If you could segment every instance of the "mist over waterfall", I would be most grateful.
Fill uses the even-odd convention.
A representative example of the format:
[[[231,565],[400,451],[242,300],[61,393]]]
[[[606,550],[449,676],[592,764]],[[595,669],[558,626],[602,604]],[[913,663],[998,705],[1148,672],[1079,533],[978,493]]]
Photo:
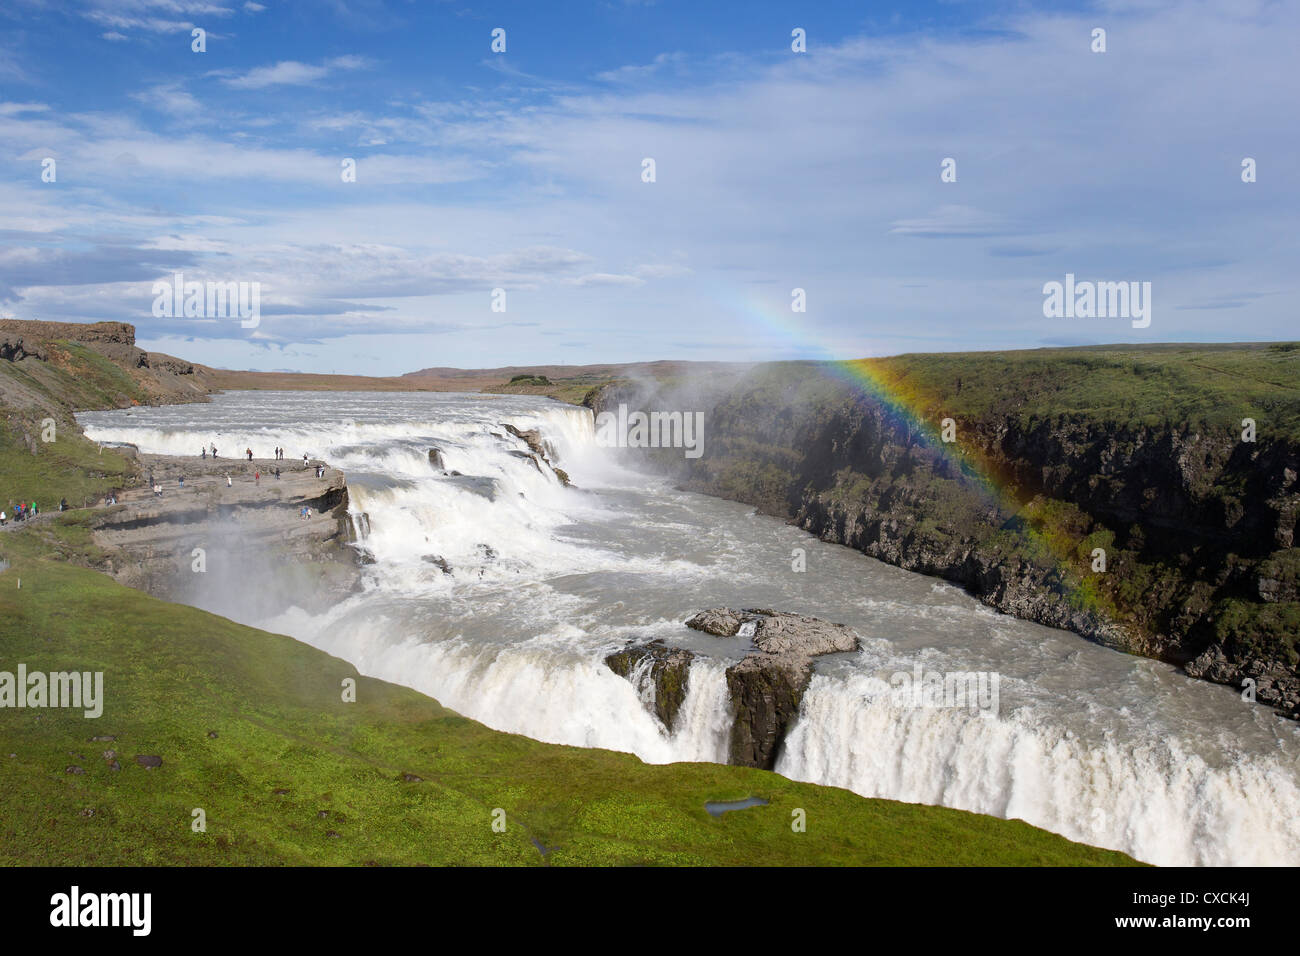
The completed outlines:
[[[1168,665],[1107,650],[1073,635],[997,614],[952,586],[877,562],[849,549],[825,543],[741,505],[676,490],[665,480],[639,473],[627,453],[597,446],[591,411],[539,398],[474,394],[261,392],[224,394],[207,404],[86,413],[78,417],[92,440],[134,443],[141,451],[196,456],[213,443],[223,457],[286,448],[284,467],[300,467],[304,452],[346,472],[355,547],[364,558],[364,589],[319,615],[298,608],[247,623],[283,632],[350,661],[368,675],[410,686],[491,727],[555,743],[629,751],[650,762],[726,760],[732,716],[724,673],[738,653],[729,643],[683,628],[684,618],[705,606],[776,607],[849,624],[862,636],[862,651],[822,658],[776,765],[779,773],[872,796],[947,806],[1021,819],[1069,837],[1162,864],[1300,864],[1300,729],[1226,689],[1192,681]],[[1001,676],[1001,705],[992,717],[957,708],[903,706],[878,690],[881,680],[919,664],[928,670],[994,672]],[[629,641],[655,638],[695,651],[684,702],[671,734],[654,714],[654,684],[642,670],[620,678],[603,661]],[[238,602],[214,593],[198,603],[239,618]],[[789,554],[806,549],[808,573],[792,573]],[[541,454],[515,432],[539,434]],[[281,587],[272,575],[249,586]]]

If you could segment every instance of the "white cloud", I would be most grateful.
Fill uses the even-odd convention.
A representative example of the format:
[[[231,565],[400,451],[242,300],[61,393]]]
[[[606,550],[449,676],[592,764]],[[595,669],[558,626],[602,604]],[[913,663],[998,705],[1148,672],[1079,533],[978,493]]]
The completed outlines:
[[[130,30],[134,29],[158,33],[172,33],[187,32],[195,26],[193,22],[186,20],[180,21],[154,17],[132,16],[98,10],[86,12],[85,16],[100,25],[113,28],[112,33],[125,29]]]
[[[598,286],[614,286],[637,287],[645,284],[645,280],[634,275],[603,273],[591,273],[568,280],[569,284],[579,287]]]
[[[363,57],[350,55],[337,57],[318,65],[307,64],[296,61],[281,61],[271,66],[257,67],[240,76],[228,77],[222,80],[228,86],[239,89],[261,89],[278,85],[302,85],[311,84],[337,70],[354,70],[363,68],[367,62]]]
[[[678,278],[692,275],[693,271],[685,265],[673,263],[656,263],[652,264],[645,264],[637,267],[632,271],[635,276],[646,279],[655,279]]]
[[[158,111],[177,116],[188,116],[195,119],[202,115],[202,108],[197,99],[174,83],[157,85],[145,90],[131,94],[132,98]]]
[[[34,103],[2,102],[0,105],[0,116],[15,116],[23,113],[40,112],[48,112],[50,108],[47,104],[39,103]]]
[[[597,80],[613,83],[634,83],[644,81],[668,67],[681,67],[686,63],[685,53],[675,52],[658,54],[649,64],[633,65],[626,65],[613,70],[601,72],[596,75]]]

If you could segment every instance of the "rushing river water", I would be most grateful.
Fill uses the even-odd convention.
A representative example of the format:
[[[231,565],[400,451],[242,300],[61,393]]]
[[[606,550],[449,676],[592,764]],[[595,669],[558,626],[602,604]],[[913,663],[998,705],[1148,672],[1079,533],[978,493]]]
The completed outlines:
[[[247,620],[227,594],[199,602],[246,623],[285,633],[350,661],[365,674],[410,686],[491,727],[558,743],[629,751],[650,762],[725,760],[730,721],[720,641],[686,630],[681,621],[698,609],[720,605],[788,609],[852,625],[864,639],[861,652],[821,658],[776,768],[787,777],[845,787],[864,795],[953,807],[1013,818],[1158,864],[1300,864],[1300,727],[1224,688],[1191,680],[1168,665],[1107,650],[1076,636],[998,614],[954,587],[819,540],[743,505],[675,490],[670,483],[629,469],[614,450],[597,447],[590,411],[532,397],[414,393],[225,393],[210,403],[78,415],[93,440],[134,443],[144,452],[196,455],[207,444],[269,458],[278,444],[292,460],[308,453],[346,471],[354,515],[368,514],[366,589],[321,616],[294,609],[271,619]],[[608,670],[602,657],[630,640],[656,637],[711,656],[695,661],[676,732],[668,736],[631,683]],[[991,717],[964,708],[911,707],[879,691],[880,681],[919,665],[927,672],[990,672],[999,675],[999,707]],[[501,423],[540,430],[576,487],[535,466]],[[794,549],[806,552],[806,572],[791,569]],[[438,555],[453,569],[448,575],[425,558]],[[430,464],[431,447],[441,449],[444,468]]]

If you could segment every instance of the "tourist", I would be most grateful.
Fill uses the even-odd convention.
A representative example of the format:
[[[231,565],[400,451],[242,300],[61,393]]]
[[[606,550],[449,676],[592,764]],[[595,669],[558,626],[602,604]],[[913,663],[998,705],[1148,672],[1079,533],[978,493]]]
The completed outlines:
[[[227,486],[230,487],[232,486],[232,480],[229,474],[226,474],[226,478]]]
[[[304,452],[303,459],[304,465],[304,469],[307,467],[308,463],[308,454]]]
[[[68,510],[68,505],[66,497],[60,500],[59,511],[62,512]]]
[[[206,447],[201,448],[201,458],[206,459],[207,457],[207,451]]]
[[[184,489],[184,480],[185,480],[182,474],[179,478],[179,485],[180,489]]]
[[[217,452],[217,447],[213,443],[211,446],[211,456],[214,460],[218,457]]]
[[[3,510],[0,510],[0,526],[4,526],[6,523],[6,516]]]
[[[246,448],[246,453],[248,461],[251,462],[253,459],[253,453],[251,448]]]
[[[255,485],[260,486],[260,469],[255,470]]]

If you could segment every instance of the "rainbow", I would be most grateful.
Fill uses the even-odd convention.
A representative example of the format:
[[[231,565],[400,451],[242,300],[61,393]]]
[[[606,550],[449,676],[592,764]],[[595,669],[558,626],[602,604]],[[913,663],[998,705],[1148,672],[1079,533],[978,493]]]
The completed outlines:
[[[960,421],[956,421],[956,440],[944,441],[944,416],[938,411],[939,397],[923,390],[886,357],[847,360],[835,358],[832,349],[810,334],[809,323],[802,321],[802,315],[773,305],[754,296],[747,297],[742,312],[751,321],[789,341],[802,360],[812,360],[824,374],[871,398],[902,431],[920,438],[925,446],[952,464],[967,486],[977,490],[996,511],[1007,518],[1020,517],[1016,531],[1029,545],[1027,552],[1054,564],[1061,589],[1068,598],[1079,594],[1093,610],[1101,611],[1096,589],[1080,587],[1090,567],[1077,551],[1078,538],[1068,532],[1035,500],[1024,500],[1010,471],[977,446],[960,440]]]

